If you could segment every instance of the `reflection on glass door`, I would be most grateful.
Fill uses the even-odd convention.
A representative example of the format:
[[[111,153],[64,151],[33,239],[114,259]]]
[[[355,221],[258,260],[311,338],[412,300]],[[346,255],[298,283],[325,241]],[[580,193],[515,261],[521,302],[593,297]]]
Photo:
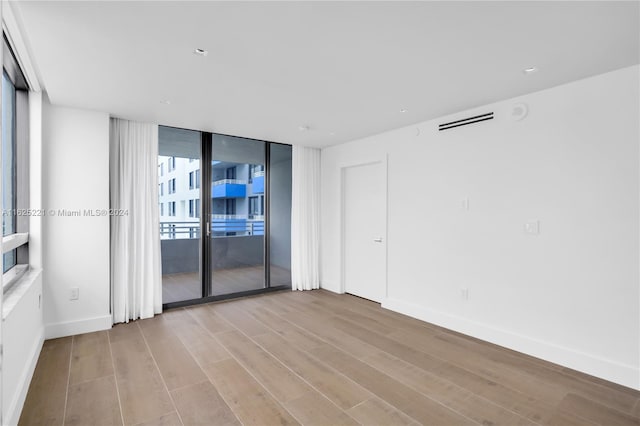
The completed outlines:
[[[201,132],[159,126],[159,146],[158,167],[161,252],[163,299],[164,304],[202,298],[201,261],[201,217],[200,189],[201,185],[200,160]]]
[[[229,136],[213,134],[212,145],[210,207],[210,265],[211,277],[208,289],[208,296],[217,296],[266,288],[264,259],[265,233],[265,142]]]

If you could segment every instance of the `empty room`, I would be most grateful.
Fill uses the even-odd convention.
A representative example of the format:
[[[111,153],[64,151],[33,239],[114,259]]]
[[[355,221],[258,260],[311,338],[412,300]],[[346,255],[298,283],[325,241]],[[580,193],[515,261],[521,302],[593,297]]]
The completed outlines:
[[[640,1],[48,1],[2,0],[0,198],[2,202],[2,280],[0,344],[0,425],[163,425],[417,425],[640,426]]]

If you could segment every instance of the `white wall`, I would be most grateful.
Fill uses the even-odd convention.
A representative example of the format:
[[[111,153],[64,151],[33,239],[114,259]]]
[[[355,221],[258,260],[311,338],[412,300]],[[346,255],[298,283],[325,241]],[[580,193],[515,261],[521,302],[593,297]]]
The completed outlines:
[[[322,287],[341,292],[340,171],[342,166],[388,156],[388,277],[385,307],[622,384],[640,390],[639,195],[639,66],[635,66],[513,99],[322,150]],[[494,110],[495,120],[438,133],[437,124]],[[517,122],[508,119],[513,103],[524,102],[529,105],[529,116]],[[540,220],[540,235],[526,235],[524,223]],[[468,301],[461,297],[461,288],[469,288]],[[462,200],[469,197],[469,211],[462,209]]]
[[[46,102],[43,112],[43,208],[57,212],[45,218],[43,244],[44,281],[43,285],[45,333],[46,338],[51,338],[111,328],[109,273],[109,216],[60,217],[57,213],[59,209],[74,210],[94,209],[109,209],[109,115],[104,113],[53,106]],[[79,300],[69,300],[70,290],[74,287],[79,287]]]
[[[24,285],[20,284],[6,295],[2,320],[3,345],[2,382],[2,401],[3,425],[17,425],[44,339],[43,315],[41,307],[42,283],[42,269],[33,269],[22,278]]]

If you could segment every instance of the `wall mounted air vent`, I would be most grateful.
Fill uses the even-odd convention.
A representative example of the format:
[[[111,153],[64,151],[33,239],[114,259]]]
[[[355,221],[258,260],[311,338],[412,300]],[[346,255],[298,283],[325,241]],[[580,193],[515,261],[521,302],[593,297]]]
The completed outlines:
[[[442,124],[439,125],[439,131],[441,131],[467,125],[484,121],[491,120],[494,118],[494,112],[484,114],[475,116],[460,120],[458,120]]]

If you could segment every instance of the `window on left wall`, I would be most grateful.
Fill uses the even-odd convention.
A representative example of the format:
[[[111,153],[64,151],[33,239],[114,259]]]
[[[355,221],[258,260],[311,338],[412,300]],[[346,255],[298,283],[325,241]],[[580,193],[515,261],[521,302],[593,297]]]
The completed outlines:
[[[25,78],[6,38],[3,36],[3,43],[2,102],[2,129],[1,136],[2,162],[2,204],[3,292],[5,292],[27,271],[29,262],[28,255],[29,216],[34,213],[29,209],[28,190],[28,161],[29,151],[28,128],[28,87]]]

